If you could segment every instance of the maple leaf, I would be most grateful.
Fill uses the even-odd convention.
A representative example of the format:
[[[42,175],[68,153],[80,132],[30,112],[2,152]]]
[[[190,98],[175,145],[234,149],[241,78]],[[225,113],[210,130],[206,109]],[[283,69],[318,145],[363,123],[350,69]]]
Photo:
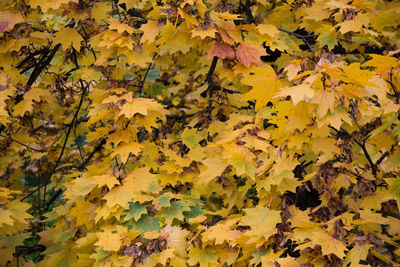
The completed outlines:
[[[142,145],[136,142],[132,142],[127,144],[122,144],[117,147],[114,151],[111,156],[114,157],[117,155],[120,155],[120,160],[124,163],[126,162],[131,154],[136,155],[140,155],[138,154],[142,151],[143,147]]]
[[[24,22],[24,19],[20,13],[14,13],[7,11],[1,11],[0,14],[0,33],[3,33],[12,29],[13,29],[14,26],[19,23]]]
[[[129,210],[125,211],[125,215],[126,215],[124,219],[126,221],[130,220],[132,218],[136,221],[138,221],[143,214],[147,214],[147,210],[145,205],[143,205],[138,202],[131,202],[129,205]]]
[[[207,49],[207,57],[209,60],[213,58],[215,56],[222,59],[229,57],[234,58],[235,54],[233,50],[229,45],[222,43],[215,43]]]
[[[260,34],[265,34],[273,38],[277,36],[275,35],[278,35],[279,31],[276,26],[275,26],[271,24],[259,24],[256,28]]]
[[[132,227],[132,229],[136,230],[143,234],[148,232],[159,231],[160,229],[160,224],[159,219],[153,217],[147,216],[149,215],[144,215],[137,221],[130,224]]]
[[[198,134],[196,129],[192,128],[193,129],[186,128],[181,135],[182,141],[187,147],[191,149],[199,147],[201,147],[201,145],[199,143],[203,138]]]
[[[365,261],[368,255],[369,251],[369,249],[374,246],[370,244],[365,244],[361,246],[355,245],[347,254],[345,259],[347,263],[350,263],[350,267],[354,266],[358,266],[361,260]]]
[[[113,18],[110,18],[109,21],[109,29],[114,30],[115,30],[119,33],[122,34],[125,32],[129,33],[130,34],[134,33],[136,30],[132,27],[126,24],[122,23],[118,20]]]
[[[173,220],[175,219],[179,220],[183,220],[184,218],[183,214],[182,213],[186,211],[190,211],[190,209],[188,205],[184,202],[179,200],[180,201],[175,201],[171,203],[170,207],[165,208],[161,213],[167,224],[172,224]]]
[[[244,84],[249,85],[254,88],[244,95],[243,101],[252,100],[256,100],[256,104],[255,109],[258,110],[262,107],[266,105],[280,88],[282,88],[282,85],[271,66],[269,65],[264,65],[261,67],[254,67],[250,69],[254,74],[247,77],[241,81]]]
[[[355,32],[359,32],[363,26],[368,26],[368,25],[370,18],[368,15],[364,14],[359,14],[353,19],[349,20],[345,20],[345,21],[338,24],[340,27],[339,31],[343,34],[344,34],[351,31]]]
[[[235,239],[240,237],[241,236],[241,232],[235,230],[231,230],[228,226],[220,223],[211,227],[203,234],[205,241],[211,240],[215,240],[215,244],[217,245],[219,244],[223,244],[225,241],[230,242],[234,241]]]
[[[71,28],[65,28],[55,33],[53,40],[54,45],[55,44],[59,44],[59,42],[62,46],[62,49],[65,50],[72,46],[75,50],[79,51],[81,46],[81,42],[85,40],[83,38],[75,29]]]
[[[113,233],[113,232],[109,230],[105,230],[102,232],[97,232],[97,236],[99,239],[96,243],[96,245],[101,247],[105,250],[114,251],[118,251],[122,243],[121,240],[121,238],[118,233]]]
[[[267,55],[265,49],[256,43],[252,42],[246,42],[239,44],[239,45],[236,49],[236,58],[240,60],[241,63],[247,67],[250,67],[252,63],[261,66],[262,64],[260,57],[263,56]]]
[[[186,256],[186,252],[185,248],[186,242],[186,238],[189,234],[190,233],[188,230],[180,228],[179,226],[175,226],[167,225],[167,226],[163,228],[162,232],[166,235],[166,238],[168,242],[167,247],[170,248],[174,249],[174,250],[178,256],[184,257]]]
[[[244,209],[246,215],[241,218],[240,222],[246,225],[253,226],[260,226],[267,227],[273,229],[276,225],[276,224],[281,222],[281,219],[280,212],[275,210],[272,210],[266,207],[257,207],[253,208],[248,208]]]
[[[124,208],[127,208],[129,203],[132,199],[132,193],[135,192],[133,184],[133,181],[127,180],[129,181],[124,182],[123,185],[113,187],[103,198],[107,201],[106,203],[109,208],[113,208],[116,204]]]
[[[317,245],[321,245],[322,254],[325,255],[334,254],[341,259],[343,259],[346,255],[344,251],[348,250],[345,243],[333,237],[327,233],[325,232],[315,232],[312,236],[312,242]]]
[[[128,119],[132,118],[135,114],[140,114],[146,116],[148,115],[148,111],[151,110],[161,110],[163,109],[162,105],[155,101],[156,100],[145,98],[133,98],[132,101],[125,103],[119,113],[119,116],[123,115]]]
[[[203,184],[207,184],[208,183],[216,177],[221,175],[228,165],[225,161],[219,158],[208,158],[202,162],[206,167],[207,165],[207,170],[200,173],[199,178],[200,179],[199,183]]]
[[[310,88],[310,85],[304,83],[304,84],[299,85],[291,87],[287,87],[283,88],[277,93],[275,97],[290,96],[293,103],[295,105],[301,101],[303,100],[307,102],[308,102],[313,98],[314,94],[314,90]]]
[[[315,92],[315,93],[311,103],[314,103],[318,105],[318,112],[319,118],[321,118],[325,116],[329,110],[333,113],[334,113],[335,103],[335,97],[333,93],[326,90],[321,89],[316,91]]]
[[[151,20],[144,24],[139,29],[143,31],[143,34],[141,38],[141,41],[142,43],[147,42],[154,42],[157,36],[159,35],[161,27],[159,23],[156,21]]]
[[[195,265],[198,263],[202,266],[208,266],[208,264],[217,263],[218,258],[213,250],[209,249],[192,248],[189,252],[189,258],[188,263],[191,265]]]

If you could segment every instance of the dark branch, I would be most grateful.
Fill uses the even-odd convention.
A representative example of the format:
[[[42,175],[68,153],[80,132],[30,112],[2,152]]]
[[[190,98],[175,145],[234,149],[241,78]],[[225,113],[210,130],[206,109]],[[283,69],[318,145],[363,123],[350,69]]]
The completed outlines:
[[[212,79],[212,77],[215,71],[218,60],[218,57],[214,56],[209,70],[207,74],[206,80],[208,84],[209,98],[209,107],[211,107],[212,103],[212,98],[214,90],[219,88],[219,86],[216,86]]]
[[[255,23],[255,20],[251,12],[250,5],[250,0],[246,0],[245,7],[245,13],[247,18],[247,22],[250,24]]]

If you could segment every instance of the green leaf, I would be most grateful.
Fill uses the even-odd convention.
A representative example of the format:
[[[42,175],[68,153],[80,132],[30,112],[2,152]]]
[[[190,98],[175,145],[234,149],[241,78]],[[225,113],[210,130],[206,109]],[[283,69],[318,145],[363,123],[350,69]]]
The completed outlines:
[[[200,215],[204,214],[204,212],[200,206],[193,206],[189,208],[192,210],[183,212],[184,217],[187,219],[194,218]]]
[[[149,91],[149,95],[151,98],[155,98],[158,96],[156,95],[161,95],[163,90],[164,88],[165,90],[165,86],[162,85],[158,83],[153,83],[150,88]]]
[[[169,194],[165,194],[161,196],[158,199],[158,201],[162,208],[163,207],[170,207],[171,205],[170,201],[173,197],[173,196]]]
[[[131,219],[132,218],[136,221],[138,221],[143,214],[147,214],[147,210],[145,205],[140,204],[139,202],[134,202],[136,203],[130,203],[129,206],[129,210],[125,211],[125,215],[124,221],[127,221]]]
[[[199,147],[201,147],[199,143],[203,138],[201,137],[197,134],[197,130],[192,128],[193,129],[186,128],[181,135],[182,141],[187,147],[191,149]]]
[[[123,77],[124,80],[133,80],[135,78],[134,74],[133,74],[129,72],[123,75]]]
[[[136,230],[143,234],[147,232],[158,231],[160,230],[160,224],[159,219],[153,217],[147,216],[149,215],[144,215],[136,222],[134,222],[130,225],[133,230]]]
[[[190,211],[191,210],[189,206],[184,202],[179,200],[171,203],[171,207],[165,208],[163,212],[161,214],[162,217],[165,218],[165,222],[171,225],[174,219],[182,220],[184,219],[184,215],[182,213],[186,211]]]
[[[146,77],[145,81],[148,82],[152,82],[159,78],[160,76],[161,70],[157,68],[156,68],[149,70],[149,71]]]

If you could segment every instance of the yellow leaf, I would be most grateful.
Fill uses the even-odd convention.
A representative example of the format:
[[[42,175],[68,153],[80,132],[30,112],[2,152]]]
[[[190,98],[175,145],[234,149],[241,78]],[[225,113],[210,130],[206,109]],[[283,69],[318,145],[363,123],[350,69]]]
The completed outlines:
[[[109,230],[106,230],[102,232],[97,232],[96,235],[98,236],[99,240],[95,243],[96,245],[101,247],[105,250],[112,251],[118,251],[121,245],[121,238],[118,233],[114,233]]]
[[[375,87],[376,85],[369,81],[370,79],[374,77],[374,73],[368,70],[361,70],[360,67],[360,63],[352,63],[351,65],[345,66],[343,70],[346,76],[354,83],[363,86],[370,86]]]
[[[55,10],[60,8],[60,6],[67,4],[70,2],[74,3],[78,3],[79,0],[58,0],[52,1],[34,0],[29,0],[30,6],[33,8],[40,6],[42,12],[46,13],[49,9],[53,9]]]
[[[217,16],[219,16],[221,18],[228,20],[237,20],[241,19],[241,16],[237,14],[232,14],[228,12],[229,11],[217,13],[213,11],[212,12],[212,13],[216,13]]]
[[[356,245],[347,253],[346,258],[346,263],[350,263],[350,267],[354,267],[358,265],[361,260],[365,261],[368,255],[369,251],[369,249],[374,246],[370,244],[365,244],[361,246]]]
[[[277,225],[276,224],[281,222],[281,220],[280,211],[272,210],[266,207],[262,207],[258,206],[254,208],[250,208],[242,209],[245,211],[246,215],[242,217],[243,218],[239,221],[245,225],[252,226],[261,226],[261,225],[269,228],[273,228]]]
[[[186,244],[186,238],[189,234],[190,233],[187,229],[182,229],[178,226],[174,226],[168,225],[163,229],[162,233],[166,235],[166,240],[168,241],[167,245],[167,249],[168,248],[174,249],[175,253],[180,256],[182,257],[186,257],[186,252],[185,248]]]
[[[128,102],[124,104],[121,110],[118,115],[120,116],[123,115],[128,119],[132,118],[135,114],[140,114],[146,116],[148,115],[148,110],[163,110],[163,109],[162,105],[155,101],[156,100],[145,98],[133,98],[131,102]]]
[[[213,250],[209,248],[205,249],[197,248],[192,248],[189,252],[189,260],[186,262],[190,265],[195,265],[198,263],[202,266],[208,266],[208,265],[213,263],[217,263],[218,258]]]
[[[201,162],[208,168],[206,171],[200,173],[199,178],[200,178],[199,183],[202,184],[207,184],[215,178],[220,175],[221,175],[228,165],[228,164],[221,159],[219,158],[208,158],[205,160]]]
[[[253,87],[249,92],[244,95],[243,101],[256,100],[256,104],[255,107],[256,111],[267,104],[279,89],[283,87],[279,79],[276,75],[273,69],[270,65],[264,65],[260,67],[253,67],[251,70],[254,74],[247,77],[241,81],[244,84],[249,85]]]
[[[120,155],[121,162],[125,163],[131,153],[137,156],[142,150],[143,146],[140,144],[136,142],[132,142],[127,144],[122,144],[115,148],[114,151],[111,155],[111,157],[115,157],[116,155]]]
[[[143,34],[141,38],[141,43],[148,42],[155,42],[156,37],[157,37],[160,32],[161,26],[156,20],[151,20],[144,24],[139,29],[143,31]]]
[[[192,35],[192,37],[200,37],[201,39],[205,39],[206,37],[215,38],[215,35],[217,31],[216,29],[211,27],[206,29],[202,29],[200,26],[199,29],[196,29],[196,28],[191,31]]]
[[[0,225],[6,224],[12,226],[14,224],[14,220],[11,217],[12,213],[9,211],[4,209],[0,209]]]
[[[322,254],[324,255],[335,254],[338,258],[343,259],[346,255],[344,251],[348,250],[346,247],[346,243],[343,242],[333,237],[327,233],[322,231],[317,231],[319,232],[314,232],[312,238],[312,243],[316,245],[320,245],[321,246]]]
[[[282,88],[279,92],[275,97],[277,97],[290,96],[293,103],[295,105],[301,101],[303,100],[307,102],[308,102],[312,99],[314,95],[314,91],[310,86],[309,84],[303,83],[302,84],[295,86]]]
[[[107,201],[106,205],[111,209],[116,205],[122,206],[120,207],[127,209],[130,201],[131,201],[134,196],[133,194],[134,192],[132,183],[128,182],[130,183],[125,182],[121,186],[117,186],[113,187],[103,198]]]
[[[203,237],[204,241],[210,241],[215,240],[214,244],[218,245],[219,244],[223,245],[225,241],[230,242],[228,241],[233,241],[241,236],[241,232],[239,231],[230,229],[230,227],[221,223],[219,223],[207,229],[207,230],[204,234],[203,232]]]
[[[274,37],[276,37],[278,35],[279,31],[276,26],[275,26],[271,24],[259,24],[256,28],[260,34],[265,34],[273,38]]]
[[[343,34],[344,34],[351,31],[356,32],[360,32],[360,31],[363,25],[367,27],[369,23],[370,17],[368,14],[359,14],[353,19],[349,20],[345,20],[345,21],[338,24],[337,26],[341,26],[340,27],[339,31]]]
[[[71,28],[65,28],[55,33],[53,40],[54,45],[55,44],[59,44],[59,42],[62,46],[63,51],[64,50],[68,49],[71,45],[75,50],[79,51],[81,46],[81,42],[85,40],[82,37],[75,29]]]
[[[122,23],[118,20],[114,18],[111,18],[107,21],[109,21],[109,29],[111,30],[115,30],[119,33],[122,34],[125,32],[129,33],[130,34],[134,33],[134,32],[138,33],[138,31],[134,28],[130,26],[127,24]]]
[[[317,109],[319,117],[320,118],[324,117],[330,109],[331,113],[334,113],[335,101],[335,97],[333,93],[323,89],[322,89],[315,91],[315,93],[311,103],[314,103],[318,105],[318,109]]]

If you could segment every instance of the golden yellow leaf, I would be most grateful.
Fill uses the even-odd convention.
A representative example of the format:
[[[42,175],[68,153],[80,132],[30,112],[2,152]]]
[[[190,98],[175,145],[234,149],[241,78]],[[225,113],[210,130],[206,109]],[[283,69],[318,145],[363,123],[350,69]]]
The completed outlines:
[[[54,45],[55,44],[59,44],[59,42],[62,46],[62,49],[65,50],[72,46],[75,50],[79,51],[81,47],[81,42],[85,40],[83,38],[75,29],[71,28],[65,28],[55,33],[53,40]]]
[[[260,34],[265,34],[271,37],[272,38],[276,37],[278,35],[279,31],[276,26],[275,26],[271,24],[259,24],[256,28]]]
[[[133,98],[131,102],[128,102],[124,104],[121,110],[118,115],[120,116],[123,115],[128,119],[132,118],[135,114],[140,114],[146,116],[148,115],[148,110],[161,110],[163,109],[162,105],[155,101],[156,100],[145,98]]]
[[[346,20],[345,21],[338,24],[340,27],[339,31],[343,34],[344,34],[351,31],[355,32],[359,32],[363,26],[366,26],[367,28],[370,18],[371,17],[367,14],[358,14],[354,19]]]
[[[143,146],[140,144],[136,142],[132,142],[127,144],[122,144],[115,148],[112,154],[111,153],[111,157],[115,157],[116,155],[120,155],[120,158],[121,162],[125,163],[131,153],[136,156],[142,151]]]
[[[315,93],[311,103],[314,103],[318,105],[317,111],[318,111],[319,118],[323,118],[327,113],[330,109],[331,113],[334,113],[335,103],[335,96],[332,92],[322,89],[315,91]]]
[[[304,83],[299,85],[291,87],[285,87],[280,90],[279,89],[279,93],[277,93],[275,97],[277,97],[290,96],[293,103],[295,105],[301,101],[303,100],[307,102],[310,102],[314,95],[314,91],[309,84]]]
[[[282,88],[282,85],[279,79],[276,75],[273,69],[270,65],[264,65],[260,67],[255,67],[251,68],[251,72],[255,74],[250,75],[241,81],[242,83],[253,87],[249,92],[244,95],[243,101],[252,100],[256,100],[255,110],[258,110],[262,107],[266,105],[280,88]]]
[[[97,232],[96,234],[99,239],[95,244],[98,246],[102,247],[104,250],[113,251],[118,251],[121,245],[121,238],[118,233],[113,233],[113,232],[109,230],[105,230],[102,232]]]
[[[370,244],[366,244],[359,246],[360,245],[355,245],[347,254],[345,260],[346,263],[350,263],[350,267],[354,267],[358,265],[361,260],[366,260],[367,256],[368,256],[369,250],[369,249],[374,246]]]
[[[346,247],[346,243],[343,242],[333,237],[327,233],[323,231],[320,232],[314,232],[312,239],[313,244],[322,246],[321,247],[322,253],[324,255],[335,254],[338,258],[343,259],[346,255],[344,251],[348,250]]]
[[[156,20],[150,20],[145,24],[143,24],[140,28],[143,32],[143,34],[141,38],[141,43],[148,42],[155,42],[156,37],[157,37],[160,32],[161,26]]]

